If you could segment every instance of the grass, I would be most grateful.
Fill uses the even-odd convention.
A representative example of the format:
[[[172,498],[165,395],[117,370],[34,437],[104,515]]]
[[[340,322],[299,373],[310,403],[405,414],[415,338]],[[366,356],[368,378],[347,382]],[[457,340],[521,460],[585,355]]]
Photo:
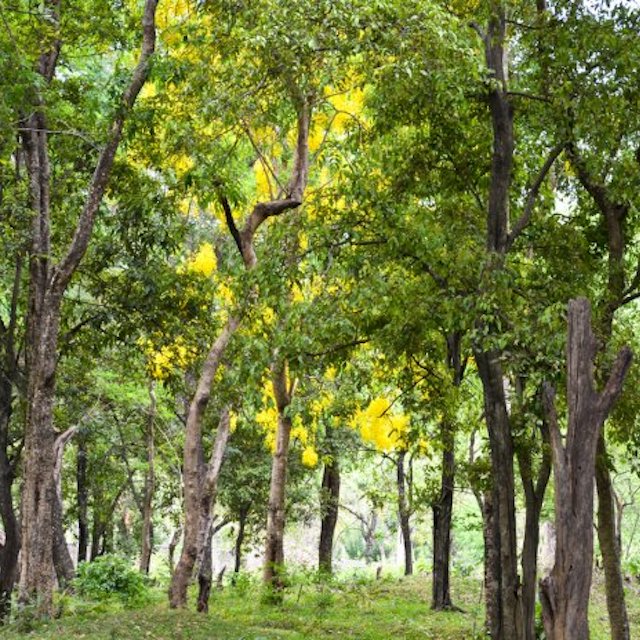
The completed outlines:
[[[470,640],[481,637],[483,614],[479,580],[458,578],[454,582],[454,601],[465,611],[438,613],[429,610],[430,594],[429,575],[419,575],[411,578],[386,578],[378,581],[351,576],[326,584],[315,582],[311,576],[298,576],[287,590],[282,606],[264,604],[257,581],[246,577],[235,587],[229,586],[212,594],[210,613],[204,616],[193,611],[173,611],[168,609],[162,591],[153,592],[153,602],[140,609],[128,610],[114,603],[86,603],[73,598],[63,599],[61,618],[47,622],[34,622],[24,618],[0,630],[0,638],[11,640],[27,638],[47,640],[85,639],[90,640],[128,640],[135,639],[172,640],[239,640],[352,638],[362,640],[416,639],[427,640]],[[606,609],[598,580],[591,608],[592,640],[608,639]],[[629,595],[632,637],[640,637],[640,606],[637,595]]]

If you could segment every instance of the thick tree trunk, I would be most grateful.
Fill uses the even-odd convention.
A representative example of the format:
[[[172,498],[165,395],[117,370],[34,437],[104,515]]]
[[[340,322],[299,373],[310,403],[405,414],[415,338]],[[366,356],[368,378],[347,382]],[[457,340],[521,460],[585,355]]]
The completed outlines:
[[[435,610],[448,610],[453,607],[450,592],[450,573],[451,529],[455,466],[454,446],[453,433],[449,424],[444,420],[441,425],[441,435],[443,448],[442,457],[441,484],[439,499],[432,505],[433,525],[433,563],[432,586],[432,599],[431,608]]]
[[[493,504],[493,492],[489,490],[483,493],[475,492],[482,516],[484,549],[484,588],[485,610],[485,630],[491,638],[497,638],[500,631],[500,569],[499,564],[500,560],[498,550],[496,546],[497,534],[497,524]]]
[[[410,509],[406,494],[406,482],[404,462],[406,456],[406,452],[402,452],[398,454],[396,462],[396,475],[399,522],[403,541],[405,566],[404,571],[405,575],[413,575],[413,559],[410,520]]]
[[[325,463],[322,482],[321,495],[321,527],[319,545],[319,570],[331,575],[333,569],[333,552],[334,536],[338,517],[340,489],[340,471],[338,461],[333,454],[331,459]]]
[[[148,411],[148,417],[146,435],[147,465],[142,503],[142,538],[139,568],[142,573],[148,574],[153,546],[153,497],[155,489],[155,421],[157,405],[153,381],[149,386],[149,393],[150,403]]]
[[[193,412],[204,412],[204,406],[197,406],[196,399],[208,398],[212,381],[206,380],[201,376],[195,398],[191,404],[187,426],[189,442],[185,444],[185,526],[182,551],[177,565],[173,573],[169,593],[171,608],[186,606],[188,586],[192,579],[194,568],[198,559],[202,559],[205,552],[205,544],[211,527],[210,518],[217,489],[217,483],[230,431],[230,414],[228,406],[222,411],[209,464],[205,465],[203,460],[202,443],[200,430],[201,416],[195,417]],[[189,429],[193,421],[197,421],[197,429]],[[192,465],[195,461],[199,462],[196,466]]]
[[[286,410],[290,404],[293,389],[289,387],[287,379],[287,369],[284,363],[275,363],[272,372],[274,393],[278,411],[278,420],[276,438],[276,446],[272,461],[272,467],[268,511],[263,578],[264,583],[272,588],[275,600],[279,599],[283,585],[282,574],[284,567],[284,542],[286,486],[288,454],[292,424]]]
[[[85,436],[81,434],[78,441],[76,468],[77,501],[78,523],[78,548],[77,563],[87,561],[87,556],[89,541],[89,531],[88,508],[89,491],[87,479],[87,445]]]
[[[616,525],[615,502],[609,469],[605,441],[602,433],[598,440],[598,446],[596,462],[596,484],[598,497],[597,528],[600,550],[602,555],[605,577],[605,584],[611,636],[611,640],[630,640],[630,632],[625,600],[621,563],[621,554],[619,532]]]
[[[593,479],[595,472],[597,444],[606,418],[619,394],[631,360],[631,352],[627,347],[619,353],[604,389],[600,394],[595,389],[593,374],[593,362],[596,351],[596,340],[592,332],[590,306],[586,299],[578,299],[570,301],[568,314],[569,334],[567,348],[567,373],[568,426],[565,445],[559,430],[552,389],[546,386],[544,398],[551,436],[555,486],[555,511],[556,541],[555,564],[551,574],[541,582],[541,598],[545,630],[548,640],[585,640],[589,638],[588,609],[592,573],[593,551]]]

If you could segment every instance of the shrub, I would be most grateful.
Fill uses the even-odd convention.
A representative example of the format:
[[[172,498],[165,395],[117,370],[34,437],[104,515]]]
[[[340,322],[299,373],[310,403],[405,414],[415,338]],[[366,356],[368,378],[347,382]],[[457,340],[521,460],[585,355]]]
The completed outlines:
[[[126,606],[135,606],[143,603],[148,600],[149,593],[147,584],[144,577],[130,565],[128,561],[121,557],[114,555],[103,555],[93,561],[81,563],[78,567],[75,586],[79,595],[86,598],[98,600],[117,598]]]

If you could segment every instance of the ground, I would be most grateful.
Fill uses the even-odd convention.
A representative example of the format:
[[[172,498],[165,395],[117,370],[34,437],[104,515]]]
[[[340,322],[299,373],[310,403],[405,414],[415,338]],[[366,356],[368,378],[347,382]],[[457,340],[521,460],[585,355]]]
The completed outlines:
[[[210,614],[204,615],[190,611],[170,611],[162,592],[157,588],[152,594],[152,602],[138,609],[126,609],[114,603],[86,603],[70,597],[61,601],[61,618],[45,623],[34,623],[26,617],[0,630],[0,638],[11,640],[26,638],[53,640],[79,639],[96,640],[152,639],[157,640],[263,640],[281,638],[300,640],[335,638],[351,638],[365,640],[413,639],[428,640],[463,640],[480,639],[483,619],[481,585],[478,579],[457,578],[454,583],[454,600],[464,611],[439,613],[430,611],[430,576],[422,574],[411,578],[388,577],[377,581],[360,576],[346,576],[331,585],[317,583],[312,576],[298,578],[287,591],[282,607],[261,602],[261,592],[255,580],[245,578],[235,587],[228,586],[212,595]],[[592,640],[605,640],[609,637],[600,582],[597,578],[591,608]],[[633,637],[640,637],[640,603],[635,590],[629,601]]]

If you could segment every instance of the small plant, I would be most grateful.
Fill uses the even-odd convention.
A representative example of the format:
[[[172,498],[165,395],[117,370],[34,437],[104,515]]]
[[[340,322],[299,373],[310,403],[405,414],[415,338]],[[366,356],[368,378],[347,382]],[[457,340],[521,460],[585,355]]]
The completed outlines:
[[[145,603],[149,597],[148,587],[144,577],[130,565],[128,561],[121,557],[114,555],[104,555],[91,562],[81,563],[78,567],[77,575],[74,584],[78,594],[83,597],[100,601],[112,598],[117,598],[126,606],[137,606]]]

